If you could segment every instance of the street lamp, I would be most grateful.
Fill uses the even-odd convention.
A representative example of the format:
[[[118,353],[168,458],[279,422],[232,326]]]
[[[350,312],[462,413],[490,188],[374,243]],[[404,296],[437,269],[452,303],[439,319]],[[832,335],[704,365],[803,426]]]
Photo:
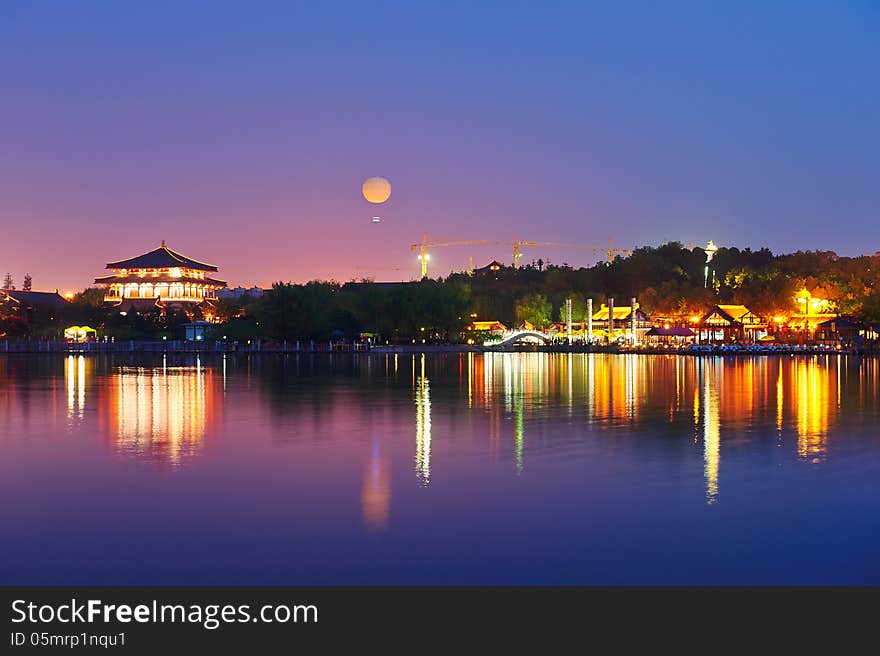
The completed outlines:
[[[798,304],[802,305],[802,315],[801,334],[803,335],[807,332],[808,322],[808,314],[811,303],[812,295],[805,287],[796,295],[796,300]]]

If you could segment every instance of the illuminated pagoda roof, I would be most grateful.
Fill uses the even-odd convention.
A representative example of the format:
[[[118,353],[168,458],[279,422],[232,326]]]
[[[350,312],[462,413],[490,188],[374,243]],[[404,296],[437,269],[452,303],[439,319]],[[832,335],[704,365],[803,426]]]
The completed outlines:
[[[163,240],[160,247],[152,251],[135,257],[120,261],[108,263],[106,269],[124,269],[161,268],[182,267],[199,270],[217,272],[218,268],[214,265],[197,261],[168,248]]]
[[[134,310],[149,310],[152,305],[163,307],[170,303],[197,304],[216,301],[216,290],[226,287],[226,282],[208,276],[219,269],[215,266],[190,258],[167,247],[164,240],[158,248],[139,256],[106,264],[106,268],[114,272],[110,275],[96,278],[94,282],[106,289],[104,301],[120,306],[136,301]]]

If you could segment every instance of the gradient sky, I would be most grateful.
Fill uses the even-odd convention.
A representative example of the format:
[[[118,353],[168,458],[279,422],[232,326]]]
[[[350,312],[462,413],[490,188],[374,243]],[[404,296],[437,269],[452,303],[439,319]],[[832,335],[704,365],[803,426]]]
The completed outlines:
[[[793,250],[822,248],[852,255],[880,250],[878,221],[880,10],[876,2],[437,2],[88,2],[6,1],[0,14],[0,272],[32,273],[35,289],[81,289],[110,262],[155,248],[162,239],[187,255],[217,264],[230,284],[269,284],[274,280],[409,278],[419,273],[410,245],[427,233],[436,240],[473,239],[562,241],[601,246],[612,236],[619,246],[653,245],[666,240]],[[509,247],[438,249],[431,254],[435,274],[496,258],[510,262]],[[394,191],[378,225],[369,220],[377,212],[359,194],[364,177],[388,176]],[[528,249],[523,257],[590,265],[598,257],[587,251]]]

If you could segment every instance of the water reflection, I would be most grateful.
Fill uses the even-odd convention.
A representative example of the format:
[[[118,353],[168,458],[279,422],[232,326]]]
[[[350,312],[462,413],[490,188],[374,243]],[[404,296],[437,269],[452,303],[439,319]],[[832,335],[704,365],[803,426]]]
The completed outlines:
[[[819,462],[825,457],[827,450],[827,438],[829,427],[829,416],[836,408],[836,403],[832,404],[832,391],[836,381],[836,370],[832,373],[828,367],[818,365],[816,361],[812,359],[808,361],[800,361],[794,366],[793,373],[797,399],[797,423],[798,439],[797,452],[800,457],[810,459],[814,462]]]
[[[749,582],[854,583],[879,580],[872,502],[880,497],[875,466],[880,455],[876,426],[880,416],[880,359],[820,357],[698,357],[539,353],[350,355],[258,356],[195,356],[132,354],[73,357],[0,355],[0,489],[8,500],[29,489],[28,502],[3,504],[0,519],[23,538],[4,542],[0,555],[9,582],[113,583],[222,581],[244,583],[429,583],[463,580],[479,583],[688,583]],[[461,549],[446,538],[468,535]]]
[[[420,484],[426,487],[430,484],[431,466],[431,411],[430,384],[425,371],[425,357],[423,353],[419,359],[419,371],[418,380],[414,380],[415,392],[416,420],[415,418],[416,440],[415,470]],[[413,375],[415,379],[415,358],[413,364]]]
[[[67,394],[67,411],[69,419],[82,419],[86,399],[87,381],[93,372],[94,362],[91,358],[87,359],[83,356],[67,356],[65,363],[65,382]]]
[[[521,474],[523,470],[524,429],[524,403],[523,399],[520,395],[516,400],[515,404],[514,427],[514,449],[515,469],[517,474]]]
[[[859,413],[878,404],[880,365],[876,359],[858,360],[825,356],[803,357],[707,358],[627,355],[469,352],[450,356],[395,354],[369,360],[311,358],[284,368],[274,359],[218,359],[205,366],[201,361],[145,363],[132,359],[133,366],[119,366],[108,360],[79,356],[58,359],[6,358],[0,361],[0,428],[13,435],[46,408],[31,404],[32,392],[14,383],[42,375],[50,376],[51,402],[49,416],[63,420],[70,431],[89,423],[89,410],[96,410],[100,421],[89,429],[103,435],[116,453],[175,467],[199,455],[221,416],[225,399],[242,400],[242,386],[270,402],[283,437],[295,440],[303,436],[341,435],[377,405],[408,436],[410,465],[421,486],[430,486],[438,452],[459,447],[449,418],[467,417],[466,431],[474,430],[475,448],[485,450],[489,462],[499,462],[517,476],[544,453],[624,435],[644,448],[661,437],[680,445],[685,438],[707,502],[718,502],[725,457],[753,441],[765,425],[777,445],[799,461],[820,465],[833,456],[833,432],[847,411]],[[395,449],[382,444],[386,429],[381,430],[373,454],[364,460],[363,513],[366,525],[381,527],[388,517],[384,507]],[[375,396],[378,374],[390,399],[406,399],[403,416],[398,406]],[[252,378],[259,378],[263,386],[251,387]]]
[[[380,531],[386,528],[389,520],[391,499],[391,487],[390,466],[387,458],[382,456],[379,439],[373,441],[371,456],[365,467],[364,478],[361,497],[362,516],[366,528],[371,531]]]
[[[706,495],[707,503],[713,504],[717,501],[720,458],[720,429],[719,398],[714,361],[709,361],[704,371],[703,380],[703,408],[704,416],[703,423],[704,473],[706,484]]]
[[[788,443],[798,457],[817,464],[829,455],[829,435],[847,403],[864,404],[869,395],[864,392],[866,376],[876,381],[866,387],[874,391],[880,383],[880,364],[873,360],[861,362],[857,372],[848,373],[852,361],[832,356],[800,358],[711,358],[519,353],[489,353],[482,356],[469,354],[463,360],[462,378],[468,407],[489,413],[487,432],[490,450],[505,433],[512,437],[514,471],[522,473],[532,411],[542,407],[563,407],[571,418],[601,428],[637,427],[644,440],[666,433],[685,434],[688,421],[698,432],[696,437],[702,448],[702,463],[706,502],[711,505],[718,501],[723,449],[729,440],[732,448],[746,443],[752,428],[768,421],[775,429],[779,445]],[[846,385],[862,390],[859,398]],[[535,446],[552,449],[550,443]]]
[[[207,435],[222,413],[222,377],[218,384],[213,369],[203,367],[198,359],[194,366],[171,366],[163,359],[162,367],[122,367],[104,382],[103,403],[111,443],[117,453],[160,464],[180,465],[200,453]]]
[[[776,426],[778,435],[781,440],[784,424],[784,405],[785,395],[783,377],[783,368],[782,363],[780,360],[777,364],[776,400]]]

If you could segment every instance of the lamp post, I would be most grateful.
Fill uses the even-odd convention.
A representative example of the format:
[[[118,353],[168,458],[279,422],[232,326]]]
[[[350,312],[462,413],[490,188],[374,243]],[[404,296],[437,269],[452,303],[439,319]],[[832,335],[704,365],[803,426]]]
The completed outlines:
[[[587,339],[588,343],[592,344],[593,338],[593,299],[589,298],[587,301]]]
[[[567,342],[569,346],[571,346],[572,340],[572,299],[568,297],[565,301],[565,314],[566,318],[567,338]]]
[[[614,297],[609,297],[607,302],[608,312],[607,330],[608,338],[609,343],[613,342],[614,324]]]
[[[636,346],[638,342],[636,329],[637,323],[636,319],[637,317],[637,305],[636,298],[632,296],[631,301],[631,313],[630,317],[631,342],[632,346]]]
[[[798,293],[796,299],[797,303],[802,305],[801,343],[803,343],[808,324],[808,315],[812,294],[805,288]]]

